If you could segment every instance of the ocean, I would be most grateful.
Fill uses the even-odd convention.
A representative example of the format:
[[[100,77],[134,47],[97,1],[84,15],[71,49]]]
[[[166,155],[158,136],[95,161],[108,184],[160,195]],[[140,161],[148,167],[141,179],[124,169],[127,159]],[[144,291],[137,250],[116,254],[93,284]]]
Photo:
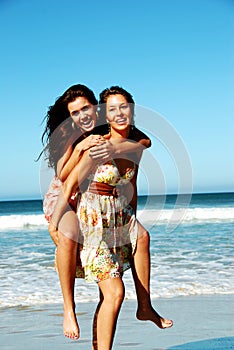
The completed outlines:
[[[141,223],[149,230],[151,239],[151,299],[162,297],[167,298],[193,295],[234,294],[234,276],[233,269],[234,243],[233,239],[234,227],[234,193],[213,193],[211,194],[193,194],[190,202],[190,196],[181,197],[179,201],[177,195],[159,196],[138,196],[138,217]],[[0,307],[27,306],[50,303],[62,303],[62,296],[58,276],[54,269],[54,247],[47,230],[47,224],[44,218],[41,200],[30,200],[28,201],[10,201],[0,202]],[[98,289],[96,284],[91,284],[79,279],[76,283],[76,302],[93,301],[98,299]],[[136,299],[134,287],[130,269],[124,275],[127,299]]]

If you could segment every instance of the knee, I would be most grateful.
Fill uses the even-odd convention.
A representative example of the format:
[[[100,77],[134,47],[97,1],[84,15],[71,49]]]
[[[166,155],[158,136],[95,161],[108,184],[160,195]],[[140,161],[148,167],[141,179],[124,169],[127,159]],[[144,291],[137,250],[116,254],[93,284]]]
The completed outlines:
[[[105,295],[104,299],[114,305],[118,307],[121,305],[124,299],[125,293],[125,291],[123,285],[112,290],[106,295]]]
[[[120,287],[115,289],[111,294],[112,294],[111,297],[113,301],[114,299],[114,302],[118,304],[122,304],[123,300],[124,300],[125,292],[124,288],[125,287],[121,286]]]
[[[150,242],[150,236],[148,231],[142,227],[141,227],[138,233],[138,240],[142,245],[149,246]]]

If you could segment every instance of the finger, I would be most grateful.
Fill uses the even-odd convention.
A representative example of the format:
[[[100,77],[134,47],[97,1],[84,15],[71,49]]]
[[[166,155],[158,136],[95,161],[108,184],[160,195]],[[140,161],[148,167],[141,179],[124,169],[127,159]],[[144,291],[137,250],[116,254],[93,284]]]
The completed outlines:
[[[96,147],[103,145],[105,142],[101,140],[93,140],[92,142],[94,146],[98,146]]]
[[[108,153],[105,151],[98,151],[94,152],[90,152],[89,154],[93,157],[100,157],[105,155]]]
[[[93,146],[90,150],[91,153],[107,151],[105,146],[101,145],[99,146]]]
[[[107,152],[103,153],[91,155],[89,156],[93,159],[100,159],[104,160],[109,158],[110,157],[109,153],[105,153]]]
[[[99,135],[90,135],[92,136],[91,139],[95,141],[103,141],[106,140],[102,137],[104,136]]]

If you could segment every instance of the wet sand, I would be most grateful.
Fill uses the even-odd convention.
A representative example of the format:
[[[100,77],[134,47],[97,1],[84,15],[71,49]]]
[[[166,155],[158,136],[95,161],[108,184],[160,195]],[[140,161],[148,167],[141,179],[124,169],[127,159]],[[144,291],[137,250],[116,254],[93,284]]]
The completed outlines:
[[[225,350],[234,349],[234,325],[233,321],[234,295],[213,295],[209,296],[195,296],[153,300],[153,304],[163,316],[173,319],[174,325],[171,329],[161,330],[150,322],[143,322],[135,319],[136,302],[127,300],[123,304],[118,323],[113,349],[172,350]],[[95,301],[88,303],[77,303],[77,315],[81,330],[81,338],[76,342],[63,337],[62,325],[63,317],[61,304],[20,307],[4,308],[0,309],[0,346],[1,350],[15,349],[19,350],[38,349],[54,350],[61,349],[82,349],[87,350],[91,349],[92,335],[92,320],[96,305]]]

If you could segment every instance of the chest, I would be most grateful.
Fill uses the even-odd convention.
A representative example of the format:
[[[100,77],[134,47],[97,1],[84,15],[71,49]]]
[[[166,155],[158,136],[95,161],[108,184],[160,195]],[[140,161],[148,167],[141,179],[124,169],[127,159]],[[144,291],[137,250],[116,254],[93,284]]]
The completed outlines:
[[[96,170],[94,174],[93,181],[102,182],[107,183],[111,185],[124,184],[128,183],[132,178],[134,176],[135,168],[134,163],[133,163],[126,159],[122,159],[120,160],[112,160],[106,164],[100,165],[96,168]]]

